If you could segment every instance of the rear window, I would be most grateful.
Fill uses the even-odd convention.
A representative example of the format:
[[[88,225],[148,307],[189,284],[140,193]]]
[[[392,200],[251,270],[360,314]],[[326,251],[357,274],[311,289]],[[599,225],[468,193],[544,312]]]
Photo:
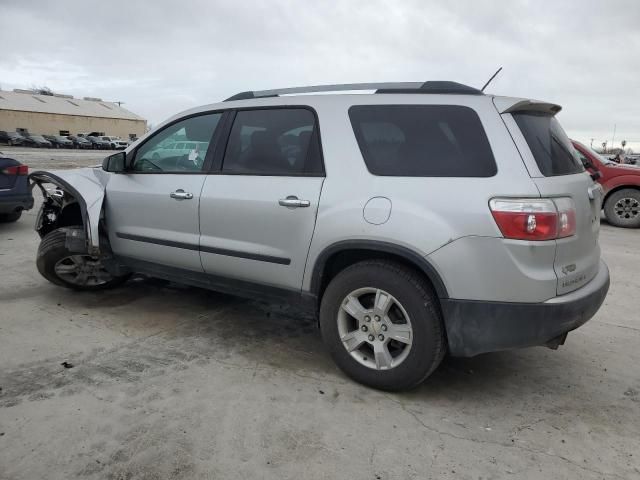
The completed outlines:
[[[496,174],[497,168],[488,140],[477,113],[470,108],[462,106],[431,105],[362,105],[350,107],[349,114],[353,129],[368,170],[373,174],[384,176],[430,177],[489,177]]]
[[[524,112],[522,113],[514,113],[513,116],[525,139],[541,172],[545,176],[556,176],[573,174],[583,172],[584,168],[572,145],[570,140],[555,117],[550,115],[533,112]]]

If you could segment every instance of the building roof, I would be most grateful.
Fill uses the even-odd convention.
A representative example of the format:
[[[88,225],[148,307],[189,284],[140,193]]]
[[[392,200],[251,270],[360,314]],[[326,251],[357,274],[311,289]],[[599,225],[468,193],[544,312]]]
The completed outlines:
[[[13,91],[6,91],[0,90],[0,110],[6,110],[80,116],[144,121],[143,118],[112,102],[102,101],[101,99],[85,97],[85,99],[78,99],[68,95],[40,95],[27,90]]]

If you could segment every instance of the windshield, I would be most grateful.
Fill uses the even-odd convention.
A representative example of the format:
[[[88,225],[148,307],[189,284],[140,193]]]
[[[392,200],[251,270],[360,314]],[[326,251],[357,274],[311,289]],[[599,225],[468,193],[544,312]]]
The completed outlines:
[[[31,135],[30,137],[35,140],[43,141],[45,140],[42,136],[38,135]]]

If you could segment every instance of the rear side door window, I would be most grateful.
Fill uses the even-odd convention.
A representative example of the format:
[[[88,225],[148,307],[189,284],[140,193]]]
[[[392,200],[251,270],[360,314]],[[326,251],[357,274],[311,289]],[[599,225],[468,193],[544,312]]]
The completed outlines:
[[[418,177],[490,177],[496,174],[497,168],[490,145],[480,119],[473,109],[463,106],[441,105],[362,105],[350,107],[349,115],[356,138],[368,170],[374,175]]]
[[[320,151],[318,129],[313,112],[305,108],[276,108],[272,109],[242,110],[237,112],[229,136],[222,167],[222,173],[230,174],[288,176],[323,176],[324,172]]]

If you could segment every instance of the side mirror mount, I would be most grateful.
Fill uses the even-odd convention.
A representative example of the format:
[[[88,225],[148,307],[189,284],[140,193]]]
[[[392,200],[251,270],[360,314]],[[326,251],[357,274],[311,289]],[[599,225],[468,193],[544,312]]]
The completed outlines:
[[[102,163],[102,169],[107,172],[116,173],[121,173],[125,171],[126,163],[126,156],[125,152],[120,152],[109,156],[104,159]]]

